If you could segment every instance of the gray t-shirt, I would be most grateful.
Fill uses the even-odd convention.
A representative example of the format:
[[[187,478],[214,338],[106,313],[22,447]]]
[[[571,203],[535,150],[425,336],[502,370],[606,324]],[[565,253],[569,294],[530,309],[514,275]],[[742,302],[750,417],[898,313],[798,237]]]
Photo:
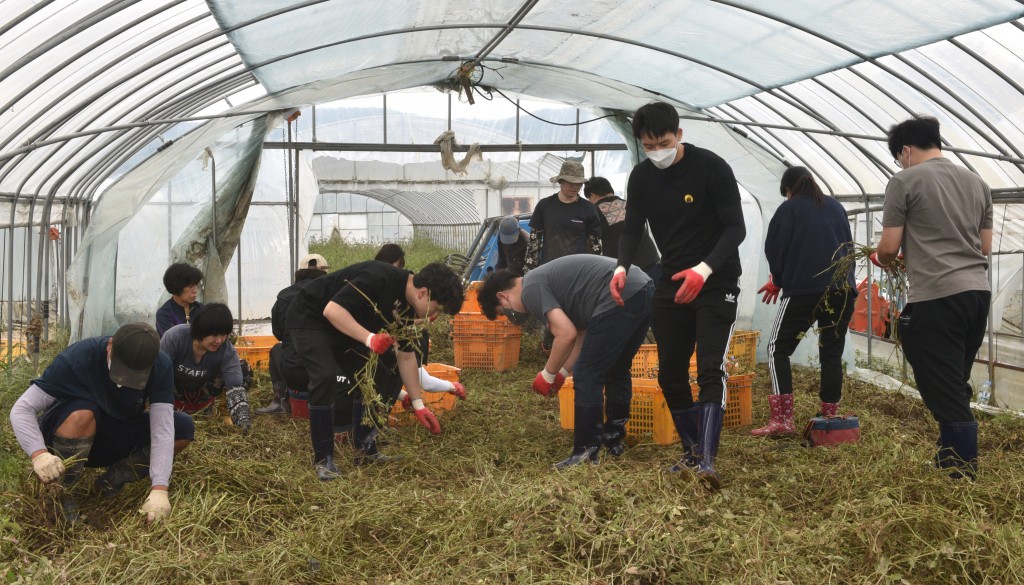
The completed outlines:
[[[173,364],[175,387],[175,398],[179,400],[184,396],[190,396],[202,389],[206,384],[219,374],[223,377],[225,388],[242,386],[243,380],[238,354],[231,342],[226,340],[215,352],[206,352],[197,363],[192,344],[190,325],[185,324],[175,326],[168,330],[160,340],[160,349],[170,357]]]
[[[937,299],[967,291],[990,291],[987,274],[988,260],[981,250],[981,229],[991,229],[993,212],[990,189],[979,176],[941,157],[928,160],[898,173],[891,178],[886,188],[882,227],[904,227],[902,247],[908,275],[910,303]]]
[[[610,293],[609,284],[617,262],[612,258],[587,254],[576,254],[555,259],[532,270],[523,278],[521,300],[529,312],[547,323],[546,312],[560,307],[578,330],[585,330],[593,317],[617,307]],[[627,299],[651,282],[651,278],[639,268],[632,266],[627,273],[627,282],[622,294],[622,299]]]

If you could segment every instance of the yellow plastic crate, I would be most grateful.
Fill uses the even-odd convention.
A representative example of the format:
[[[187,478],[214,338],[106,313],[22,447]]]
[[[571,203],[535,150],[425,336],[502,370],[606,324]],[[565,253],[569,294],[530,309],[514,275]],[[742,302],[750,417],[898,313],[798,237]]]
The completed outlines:
[[[647,379],[633,379],[633,394],[630,411],[630,419],[626,426],[627,436],[642,441],[652,441],[661,445],[670,445],[680,441],[661,389],[655,380]],[[727,386],[727,406],[723,419],[723,429],[748,425],[752,423],[752,390],[754,374],[730,376]],[[560,421],[562,428],[570,430],[574,428],[574,393],[573,378],[569,377],[559,392]],[[699,389],[693,383],[691,387],[694,401],[698,399]]]
[[[741,372],[752,372],[756,364],[756,358],[757,348],[760,332],[755,330],[735,330],[730,341],[729,353],[730,359],[734,361]]]
[[[737,371],[748,372],[753,370],[756,364],[756,351],[760,332],[753,330],[735,330],[731,336],[728,354],[728,359],[735,362]],[[642,344],[632,360],[631,373],[633,378],[657,379],[659,361],[656,344]],[[689,372],[693,380],[697,373],[696,351],[691,357]]]

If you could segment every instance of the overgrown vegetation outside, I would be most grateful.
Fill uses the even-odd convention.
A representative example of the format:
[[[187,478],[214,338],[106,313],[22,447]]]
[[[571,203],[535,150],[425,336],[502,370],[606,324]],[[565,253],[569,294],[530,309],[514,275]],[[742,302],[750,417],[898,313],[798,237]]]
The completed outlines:
[[[723,435],[717,466],[726,483],[721,492],[708,492],[691,476],[665,473],[680,455],[680,447],[636,443],[619,459],[602,457],[601,465],[554,473],[550,466],[571,451],[572,433],[560,429],[557,404],[528,390],[543,361],[535,334],[524,336],[520,365],[505,372],[462,370],[470,398],[440,418],[444,434],[434,437],[417,424],[387,431],[384,451],[404,459],[383,465],[356,468],[349,447],[338,447],[341,480],[322,484],[313,476],[307,422],[283,417],[257,417],[251,434],[243,437],[217,417],[197,417],[197,441],[177,460],[171,487],[172,517],[147,528],[136,511],[148,488],[147,482],[134,483],[113,500],[90,494],[81,499],[85,520],[69,531],[47,516],[40,487],[7,422],[0,433],[0,563],[8,583],[562,583],[599,585],[671,583],[800,584],[843,583],[1017,583],[1024,572],[1024,463],[1024,422],[1014,416],[981,417],[981,472],[977,483],[951,481],[930,466],[938,429],[919,400],[848,380],[841,410],[861,416],[862,442],[830,449],[801,447],[796,440],[760,440],[749,437],[749,428],[727,429]],[[34,362],[21,361],[0,377],[0,407],[5,412],[59,348],[58,342]],[[817,411],[817,371],[799,368],[795,376],[797,420],[806,420]],[[768,381],[760,365],[754,392],[754,423],[766,421]],[[443,319],[431,353],[433,361],[453,363]],[[260,406],[270,399],[269,379],[261,375],[251,400]],[[333,267],[345,264],[345,253],[327,255]],[[409,258],[412,268],[427,263]]]

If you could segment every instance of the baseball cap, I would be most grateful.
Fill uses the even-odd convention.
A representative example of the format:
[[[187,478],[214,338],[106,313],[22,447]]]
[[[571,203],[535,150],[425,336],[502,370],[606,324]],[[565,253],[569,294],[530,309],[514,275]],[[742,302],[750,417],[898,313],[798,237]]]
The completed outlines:
[[[299,269],[312,268],[319,269],[325,271],[330,268],[330,267],[326,260],[322,255],[316,254],[308,254],[303,256],[299,263]]]
[[[506,216],[500,221],[498,230],[500,243],[507,245],[515,243],[519,237],[520,226],[518,220],[512,216]]]
[[[118,329],[112,338],[110,373],[111,380],[120,385],[139,390],[146,387],[152,367],[155,362],[160,350],[160,339],[156,331],[151,325],[141,322],[127,324]]]

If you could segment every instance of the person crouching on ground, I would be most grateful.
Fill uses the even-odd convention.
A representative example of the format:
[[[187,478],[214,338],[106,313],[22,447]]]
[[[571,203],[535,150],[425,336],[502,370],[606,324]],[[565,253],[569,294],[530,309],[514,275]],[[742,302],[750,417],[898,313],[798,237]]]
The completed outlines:
[[[160,351],[158,333],[146,323],[131,323],[123,326],[111,337],[92,337],[72,344],[60,354],[17,400],[11,410],[10,419],[19,444],[31,458],[34,472],[43,483],[59,482],[64,490],[61,500],[64,519],[72,523],[79,518],[78,502],[70,492],[82,475],[84,467],[107,467],[106,471],[95,480],[95,487],[105,495],[115,495],[126,483],[151,476],[152,488],[141,509],[151,523],[171,513],[168,489],[175,454],[186,448],[194,438],[195,428],[190,415],[173,411],[173,373],[170,359]]]
[[[573,451],[569,457],[555,464],[559,469],[583,463],[597,463],[602,443],[611,455],[618,456],[624,452],[625,425],[629,418],[632,387],[630,370],[633,358],[645,338],[649,326],[654,285],[650,277],[634,265],[629,269],[621,295],[625,302],[620,306],[613,300],[608,285],[616,265],[615,259],[580,253],[555,259],[532,270],[524,277],[517,277],[509,271],[496,271],[485,279],[478,296],[482,313],[493,321],[501,311],[515,324],[522,324],[531,314],[544,321],[554,335],[553,345],[544,368],[533,381],[533,390],[545,396],[556,393],[571,370],[574,375],[575,401],[574,407],[575,425]]]
[[[246,433],[251,429],[251,421],[247,390],[243,382],[243,376],[237,351],[227,338],[233,327],[233,319],[230,309],[222,303],[210,303],[194,316],[190,325],[178,325],[167,331],[160,341],[160,349],[172,359],[174,374],[174,405],[176,409],[189,413],[196,413],[213,405],[217,398],[223,392],[232,423]]]

